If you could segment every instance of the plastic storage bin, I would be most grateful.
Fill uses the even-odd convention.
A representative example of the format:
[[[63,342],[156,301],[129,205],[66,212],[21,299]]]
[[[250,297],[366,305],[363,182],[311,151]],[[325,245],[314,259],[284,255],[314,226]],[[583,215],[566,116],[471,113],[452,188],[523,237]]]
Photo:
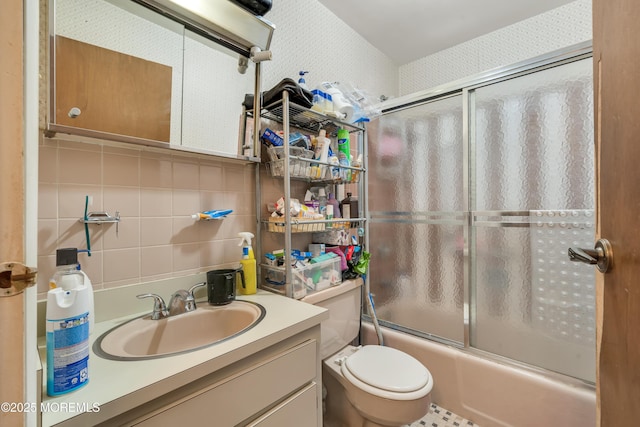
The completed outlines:
[[[292,269],[292,276],[293,296],[298,299],[303,297],[309,293],[319,291],[342,283],[342,277],[340,265],[340,258],[336,256],[330,259],[316,263],[309,264],[303,267]],[[284,293],[285,275],[285,267],[264,266],[265,272],[265,281],[267,286]]]

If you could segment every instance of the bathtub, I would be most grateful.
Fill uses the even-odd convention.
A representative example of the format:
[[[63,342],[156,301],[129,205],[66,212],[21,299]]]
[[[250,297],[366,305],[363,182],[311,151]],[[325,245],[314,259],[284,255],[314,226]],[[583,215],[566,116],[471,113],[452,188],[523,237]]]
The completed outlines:
[[[428,368],[434,379],[432,398],[434,403],[458,415],[473,421],[483,427],[501,426],[532,427],[560,426],[565,427],[588,427],[596,425],[596,388],[581,384],[570,384],[533,372],[486,359],[455,348],[383,327],[382,332],[385,345],[402,350],[419,360]],[[377,338],[372,323],[362,322],[362,344],[377,344]]]

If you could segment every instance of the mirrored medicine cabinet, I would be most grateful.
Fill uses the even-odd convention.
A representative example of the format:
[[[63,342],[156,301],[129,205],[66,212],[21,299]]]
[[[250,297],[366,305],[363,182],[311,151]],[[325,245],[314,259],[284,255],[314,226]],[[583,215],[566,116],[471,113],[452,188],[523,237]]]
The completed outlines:
[[[170,18],[130,0],[51,0],[49,4],[49,102],[46,127],[47,135],[67,134],[255,161],[259,153],[242,151],[244,136],[243,103],[245,96],[259,91],[259,66],[250,61],[243,61],[247,66],[244,73],[239,72],[239,53],[231,47],[224,46]]]

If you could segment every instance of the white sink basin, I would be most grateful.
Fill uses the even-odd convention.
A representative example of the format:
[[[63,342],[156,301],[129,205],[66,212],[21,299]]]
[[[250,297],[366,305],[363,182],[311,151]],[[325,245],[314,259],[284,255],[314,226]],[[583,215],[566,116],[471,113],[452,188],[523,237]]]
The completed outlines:
[[[203,348],[234,337],[245,332],[260,322],[266,313],[264,307],[255,303],[236,300],[229,304],[220,306],[212,306],[205,303],[198,305],[196,310],[158,320],[151,320],[150,315],[137,318],[116,327],[103,334],[94,344],[94,352],[100,357],[116,360],[138,360],[170,356]]]

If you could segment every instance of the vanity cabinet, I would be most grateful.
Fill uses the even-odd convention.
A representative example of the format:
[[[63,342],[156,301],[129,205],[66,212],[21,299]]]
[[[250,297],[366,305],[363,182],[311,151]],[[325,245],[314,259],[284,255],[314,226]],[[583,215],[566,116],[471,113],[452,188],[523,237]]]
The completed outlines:
[[[182,398],[160,410],[154,411],[154,415],[139,423],[135,422],[131,425],[146,427],[155,427],[159,425],[179,425],[183,423],[190,425],[199,425],[208,420],[212,425],[229,426],[237,425],[267,410],[261,421],[248,425],[271,425],[267,421],[270,417],[279,418],[282,414],[276,417],[276,413],[297,412],[305,411],[304,417],[312,420],[315,426],[318,411],[316,399],[307,399],[304,391],[314,391],[317,385],[314,380],[316,376],[316,340],[310,340],[273,356],[259,361],[235,374],[212,384]],[[275,403],[279,403],[277,408],[270,409]]]
[[[291,420],[296,420],[296,426],[320,427],[322,423],[321,363],[319,356],[320,326],[317,325],[220,370],[204,376],[193,382],[122,414],[113,417],[99,424],[105,426],[113,425],[154,427],[161,426],[194,425],[279,427],[290,424]]]
[[[55,86],[56,90],[55,103],[55,112],[56,122],[60,125],[169,143],[170,139],[172,69],[168,66],[57,35],[55,39]]]

